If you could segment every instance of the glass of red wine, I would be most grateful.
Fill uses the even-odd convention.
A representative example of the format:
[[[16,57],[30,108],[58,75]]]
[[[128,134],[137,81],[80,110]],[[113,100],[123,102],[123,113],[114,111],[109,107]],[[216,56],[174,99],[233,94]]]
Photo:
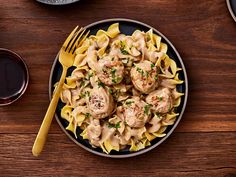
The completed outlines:
[[[25,92],[28,85],[29,79],[29,73],[27,67],[27,66],[23,60],[19,55],[14,52],[7,49],[0,48],[0,106],[7,105],[8,105],[19,99],[24,93]]]

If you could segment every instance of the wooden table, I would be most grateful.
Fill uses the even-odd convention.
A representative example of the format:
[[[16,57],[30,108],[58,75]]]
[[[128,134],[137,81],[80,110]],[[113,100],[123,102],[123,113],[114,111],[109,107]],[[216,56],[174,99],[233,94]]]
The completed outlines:
[[[54,7],[40,4],[32,0],[0,0],[0,47],[8,48],[17,52],[25,59],[30,71],[30,83],[24,97],[10,106],[0,107],[0,176],[117,176],[159,176],[164,177],[168,176],[201,177],[209,176],[236,177],[236,33],[236,25],[228,12],[225,0],[201,0],[197,1],[187,0],[170,1],[166,0],[149,0],[145,1],[129,0],[83,0],[72,5],[61,7]],[[115,17],[121,17],[139,20],[151,25],[165,34],[175,45],[183,59],[188,72],[189,82],[189,99],[185,113],[179,125],[170,138],[157,148],[146,154],[128,159],[110,159],[94,155],[77,146],[62,132],[57,123],[53,121],[48,140],[42,155],[38,159],[32,156],[31,149],[38,130],[49,102],[48,97],[48,83],[51,66],[60,46],[68,34],[77,24],[84,25],[100,20]]]

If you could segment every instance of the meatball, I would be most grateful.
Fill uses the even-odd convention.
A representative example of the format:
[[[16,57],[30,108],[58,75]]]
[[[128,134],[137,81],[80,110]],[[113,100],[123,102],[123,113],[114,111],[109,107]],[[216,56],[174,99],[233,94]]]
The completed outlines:
[[[87,99],[87,103],[89,110],[90,114],[95,118],[100,119],[104,118],[110,115],[111,115],[112,112],[114,108],[114,103],[112,95],[104,88],[102,87],[94,87],[91,92],[90,95],[91,96]]]
[[[121,111],[124,119],[129,126],[132,127],[138,128],[139,127],[143,127],[148,120],[149,120],[150,114],[149,110],[149,105],[148,105],[138,97],[133,97],[131,98],[126,100],[123,106]]]
[[[147,94],[156,89],[158,85],[158,71],[157,67],[151,62],[146,60],[135,65],[131,70],[131,79],[133,84],[136,89],[143,93],[145,93]]]
[[[101,81],[102,82],[107,85],[113,85],[118,84],[122,81],[124,74],[124,66],[122,62],[118,60],[118,58],[117,57],[107,56],[98,61],[98,66],[97,73],[98,77]]]
[[[154,112],[161,113],[166,113],[170,111],[172,109],[173,105],[173,100],[171,92],[168,88],[163,88],[159,89],[150,93],[146,98],[146,101],[147,103],[152,105],[152,108],[151,108]]]

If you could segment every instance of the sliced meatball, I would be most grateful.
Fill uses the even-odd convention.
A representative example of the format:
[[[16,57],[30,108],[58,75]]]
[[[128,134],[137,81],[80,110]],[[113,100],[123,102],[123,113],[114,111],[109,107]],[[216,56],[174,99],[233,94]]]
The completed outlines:
[[[156,89],[158,85],[158,69],[152,62],[145,60],[135,65],[131,70],[131,79],[133,84],[136,89],[143,93],[145,93],[147,94]]]
[[[104,118],[110,115],[111,115],[112,112],[114,108],[114,103],[112,95],[104,88],[102,87],[94,87],[91,92],[90,95],[89,99],[87,99],[87,103],[89,110],[90,114],[95,118],[100,119]]]
[[[167,88],[161,88],[157,90],[152,92],[146,97],[146,101],[147,103],[152,105],[152,110],[157,113],[166,113],[170,111],[172,109],[173,105],[173,100],[171,91]]]
[[[126,100],[123,105],[121,111],[120,109],[123,118],[130,127],[136,127],[134,128],[143,127],[148,120],[150,116],[150,113],[148,109],[149,109],[149,105],[148,105],[138,97],[133,97],[131,98]]]
[[[101,81],[102,82],[107,85],[113,85],[118,84],[122,81],[124,74],[124,66],[122,62],[118,60],[118,58],[117,57],[107,56],[98,61],[98,66],[97,73],[98,77]]]

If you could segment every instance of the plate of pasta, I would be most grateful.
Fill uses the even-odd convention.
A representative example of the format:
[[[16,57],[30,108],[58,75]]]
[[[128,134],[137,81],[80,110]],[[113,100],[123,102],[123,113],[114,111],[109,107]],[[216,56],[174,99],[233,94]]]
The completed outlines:
[[[107,157],[120,158],[129,157],[142,154],[156,147],[160,144],[174,131],[182,116],[187,102],[188,88],[187,76],[183,62],[179,54],[170,41],[161,33],[152,27],[140,22],[128,19],[108,19],[91,24],[85,27],[90,33],[84,42],[76,49],[73,67],[69,68],[57,108],[56,113],[56,120],[65,133],[77,144],[87,150],[98,155]],[[53,91],[56,87],[62,71],[59,61],[57,56],[52,67],[49,85],[49,94],[51,99]]]

